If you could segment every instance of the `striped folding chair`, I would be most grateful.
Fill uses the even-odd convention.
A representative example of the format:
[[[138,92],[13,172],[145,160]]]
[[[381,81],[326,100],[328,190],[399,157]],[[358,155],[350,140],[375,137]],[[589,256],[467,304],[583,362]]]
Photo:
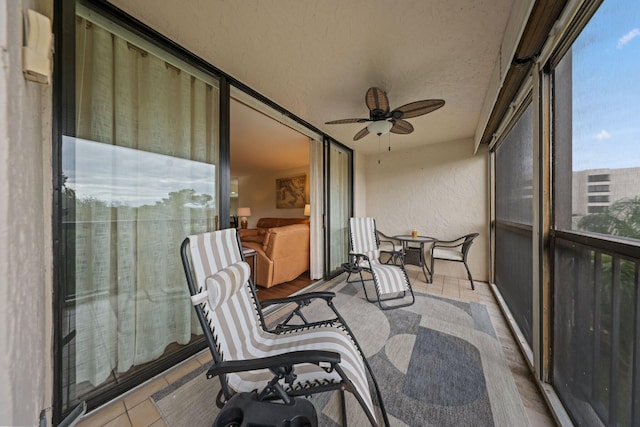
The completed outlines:
[[[315,292],[259,303],[250,276],[250,268],[244,261],[240,242],[235,229],[227,229],[187,237],[182,244],[181,256],[192,301],[213,358],[213,363],[207,374],[208,378],[218,377],[222,387],[215,401],[221,409],[235,393],[254,393],[259,402],[278,401],[290,403],[298,397],[326,391],[341,390],[344,417],[346,417],[344,390],[354,395],[372,425],[378,425],[367,377],[368,372],[376,392],[377,403],[383,416],[384,425],[389,425],[378,385],[369,365],[352,333],[332,303],[333,292]],[[266,328],[262,310],[267,305],[292,304],[296,309],[272,331]],[[326,301],[336,317],[325,321],[308,323],[301,312],[314,298]],[[302,324],[291,324],[293,318],[303,320]]]
[[[381,262],[378,235],[374,218],[366,217],[353,217],[349,219],[350,249],[351,262],[347,281],[351,283],[358,281],[362,283],[367,301],[379,304],[380,308],[385,310],[412,305],[415,301],[415,297],[407,274],[402,256],[396,258],[400,260],[400,264],[389,264]],[[365,282],[373,281],[376,294],[375,299],[369,297]],[[353,273],[359,274],[359,280],[349,280]],[[365,279],[362,274],[363,271],[370,274],[371,278]],[[387,304],[388,301],[396,301],[391,304]]]

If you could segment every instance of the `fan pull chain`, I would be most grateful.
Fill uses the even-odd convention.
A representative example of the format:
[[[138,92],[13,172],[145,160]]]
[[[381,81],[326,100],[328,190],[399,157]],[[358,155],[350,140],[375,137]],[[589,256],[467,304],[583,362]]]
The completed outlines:
[[[378,164],[380,164],[380,160],[381,144],[381,137],[379,133],[378,136]]]
[[[391,151],[391,147],[390,138],[391,133],[388,133],[388,149],[389,153]]]

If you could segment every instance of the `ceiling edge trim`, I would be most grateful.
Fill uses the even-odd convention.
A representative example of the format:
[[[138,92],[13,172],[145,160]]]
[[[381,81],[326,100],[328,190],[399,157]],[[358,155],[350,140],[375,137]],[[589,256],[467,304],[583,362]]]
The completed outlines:
[[[559,18],[563,12],[569,0],[536,0],[528,18],[525,29],[522,33],[515,53],[509,63],[509,67],[496,99],[491,108],[491,112],[480,137],[478,131],[475,136],[476,144],[484,143],[488,144],[494,139],[496,130],[513,99],[519,91],[536,58],[541,52],[553,30]]]
[[[568,41],[572,42],[574,40],[570,36],[572,31],[580,32],[584,28],[580,25],[577,29],[575,24],[583,19],[587,22],[604,0],[568,0],[563,12],[556,22],[552,29],[548,39],[540,53],[539,62],[545,64],[558,54],[557,51],[560,46]]]
[[[535,0],[530,0],[526,1],[518,1],[514,3],[510,12],[502,42],[499,50],[481,111],[480,118],[474,134],[474,153],[476,153],[481,142],[482,136],[487,125],[511,65],[511,58],[514,57],[522,36],[526,28],[529,17],[535,4]]]
[[[230,86],[230,97],[242,103],[296,131],[314,140],[323,141],[323,136],[304,126],[285,114],[269,106],[258,99],[232,85]]]
[[[573,26],[573,22],[578,15],[584,4],[589,0],[569,0],[565,6],[564,10],[552,28],[550,33],[539,55],[536,60],[533,69],[523,81],[520,88],[517,92],[512,101],[509,108],[504,114],[488,144],[489,150],[493,149],[496,145],[504,139],[505,133],[509,131],[514,118],[520,114],[518,111],[524,103],[528,102],[527,98],[530,98],[533,84],[533,73],[540,73],[542,68],[555,52]],[[474,147],[477,152],[480,144]]]

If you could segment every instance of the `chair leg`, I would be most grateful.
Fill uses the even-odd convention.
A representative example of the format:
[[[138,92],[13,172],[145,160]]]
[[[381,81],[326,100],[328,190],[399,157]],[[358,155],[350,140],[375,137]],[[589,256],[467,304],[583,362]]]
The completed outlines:
[[[365,280],[363,279],[362,274],[360,271],[360,280],[362,284],[366,300],[371,303],[375,303],[377,300],[379,303],[379,298],[378,296],[378,300],[373,299],[369,297],[367,291],[365,283]],[[375,287],[375,281],[372,276],[372,279],[367,279],[366,281],[372,281],[374,284],[374,289]],[[376,293],[377,295],[377,290]]]
[[[430,283],[433,283],[434,273],[434,260],[433,256],[431,256],[431,260],[430,279]]]
[[[361,282],[364,292],[365,299],[371,303],[378,303],[381,309],[386,310],[403,307],[411,305],[415,302],[415,298],[408,276],[404,273],[406,281],[409,286],[409,290],[411,298],[411,301],[407,303],[389,306],[381,303],[381,302],[403,299],[406,295],[406,290],[402,292],[402,296],[397,296],[386,298],[381,298],[376,285],[376,280],[377,280],[373,271],[362,268],[348,270],[345,266],[345,271],[349,272],[346,282],[349,283]],[[365,283],[370,281],[373,282],[376,299],[369,297]],[[373,276],[369,279],[364,279],[362,273],[363,269]],[[349,280],[352,274],[357,272],[359,279]]]
[[[383,417],[383,424],[385,427],[389,427],[390,424],[380,389],[378,383],[371,367],[367,359],[363,355],[363,359],[365,364],[365,366],[373,383],[374,388],[376,393],[376,398]],[[363,354],[361,349],[358,343],[356,343],[362,355]]]
[[[347,426],[347,417],[346,404],[345,391],[342,387],[339,391],[341,396],[341,407],[342,405],[341,411],[343,426]]]
[[[468,275],[468,277],[471,283],[471,286],[472,290],[475,290],[474,284],[470,270],[467,264],[466,260],[464,261],[463,262],[465,267]]]
[[[361,346],[350,328],[346,323],[344,319],[334,306],[331,306],[339,322],[345,329],[353,341],[361,356],[367,371],[375,389],[378,405],[382,413],[383,421],[385,427],[390,427],[389,421],[379,385],[369,362],[365,356]],[[372,416],[374,415],[368,411],[361,396],[357,393],[354,393],[354,395],[367,415],[373,426],[378,426],[374,422]],[[340,366],[336,366],[336,371],[342,378],[346,380],[344,373]],[[346,409],[343,418],[346,426]],[[342,389],[343,397],[343,409],[344,407],[344,388]],[[345,381],[349,383],[351,381]]]
[[[399,296],[394,296],[385,298],[381,298],[376,285],[376,277],[372,271],[372,275],[377,298],[377,302],[379,306],[382,310],[387,310],[404,307],[412,305],[415,301],[415,296],[408,277],[403,267],[403,274],[405,279],[408,286],[408,290],[410,294],[410,301],[402,303],[389,305],[382,303],[387,301],[404,300],[407,295],[407,289],[396,294],[402,294]],[[376,302],[370,300],[368,302]],[[366,296],[366,289],[365,294]]]
[[[352,272],[349,272],[349,274],[346,280],[347,283],[361,283],[364,291],[365,297],[365,298],[368,302],[373,303],[377,302],[378,300],[370,298],[368,295],[366,287],[365,282],[369,281],[373,281],[373,277],[372,279],[364,279],[362,275],[362,269],[358,269],[357,274],[359,275],[359,279],[351,280],[349,280],[351,276]]]
[[[374,279],[369,279],[365,280],[362,275],[362,268],[355,266],[351,266],[347,263],[348,264],[343,264],[343,269],[349,273],[346,279],[346,283],[354,283],[359,282],[362,284],[367,301],[373,303],[377,301],[369,298],[366,290],[365,281],[372,280]],[[357,273],[360,279],[350,280],[351,275]]]

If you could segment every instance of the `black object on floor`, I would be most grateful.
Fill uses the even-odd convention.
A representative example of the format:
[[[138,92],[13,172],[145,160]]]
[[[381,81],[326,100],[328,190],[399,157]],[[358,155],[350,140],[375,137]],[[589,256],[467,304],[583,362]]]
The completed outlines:
[[[213,427],[318,427],[316,410],[311,402],[302,398],[292,398],[290,404],[275,402],[260,401],[255,393],[239,393],[230,398],[226,403],[214,422]]]

